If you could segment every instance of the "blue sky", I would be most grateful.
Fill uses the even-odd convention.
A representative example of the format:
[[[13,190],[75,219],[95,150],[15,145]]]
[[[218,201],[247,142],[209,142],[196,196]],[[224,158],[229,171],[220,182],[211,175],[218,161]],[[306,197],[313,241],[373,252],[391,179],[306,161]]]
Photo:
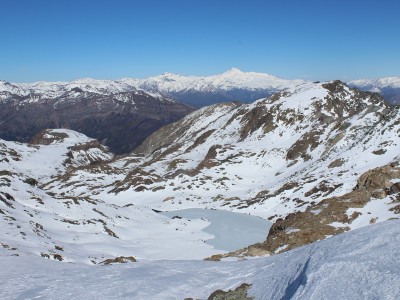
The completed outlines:
[[[233,66],[246,71],[264,72],[285,78],[299,78],[315,80],[341,79],[345,80],[391,76],[400,76],[400,1],[370,0],[339,0],[333,1],[317,0],[243,1],[175,0],[171,1],[163,0],[130,1],[124,0],[0,0],[0,79],[17,82],[70,80],[85,77],[104,79],[114,79],[126,77],[146,77],[167,72],[189,75],[209,75],[223,72]]]

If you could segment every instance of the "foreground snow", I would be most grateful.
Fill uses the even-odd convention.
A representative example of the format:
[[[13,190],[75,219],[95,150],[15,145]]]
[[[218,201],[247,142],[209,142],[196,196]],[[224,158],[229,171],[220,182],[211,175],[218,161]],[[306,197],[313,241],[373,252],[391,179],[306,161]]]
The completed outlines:
[[[48,299],[94,299],[100,296],[105,299],[125,298],[134,299],[182,299],[186,297],[205,299],[216,289],[232,289],[245,282],[252,284],[249,294],[257,299],[400,299],[400,220],[392,220],[353,231],[282,254],[271,257],[235,262],[179,261],[141,261],[124,265],[102,266],[91,266],[80,264],[69,264],[45,260],[36,256],[16,257],[6,256],[5,250],[0,250],[0,278],[1,282],[0,297],[4,299],[31,299],[35,298]]]

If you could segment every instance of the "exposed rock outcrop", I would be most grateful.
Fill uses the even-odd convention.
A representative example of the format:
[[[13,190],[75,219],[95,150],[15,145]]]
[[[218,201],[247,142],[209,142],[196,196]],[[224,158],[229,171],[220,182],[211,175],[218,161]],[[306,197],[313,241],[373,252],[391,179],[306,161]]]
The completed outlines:
[[[351,223],[359,217],[362,213],[355,211],[349,214],[349,210],[353,208],[362,208],[373,199],[381,199],[388,198],[388,201],[395,204],[400,202],[400,187],[398,183],[393,183],[393,180],[400,180],[400,168],[396,162],[389,165],[368,171],[360,176],[353,191],[340,197],[335,197],[326,199],[315,205],[309,207],[303,212],[298,212],[289,214],[283,219],[278,219],[271,228],[267,239],[264,243],[262,247],[272,253],[277,253],[287,251],[339,233],[350,230]],[[400,207],[397,205],[392,208],[396,215],[400,213],[396,207]],[[377,219],[370,216],[370,223],[375,223]]]

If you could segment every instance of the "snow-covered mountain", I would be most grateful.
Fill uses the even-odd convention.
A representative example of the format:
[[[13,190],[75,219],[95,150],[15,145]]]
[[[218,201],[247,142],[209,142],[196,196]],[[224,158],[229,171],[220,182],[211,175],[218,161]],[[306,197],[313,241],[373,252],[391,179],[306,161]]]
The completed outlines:
[[[235,68],[233,68],[224,73],[216,75],[202,77],[178,75],[170,73],[165,73],[161,75],[143,79],[131,78],[127,78],[119,80],[97,80],[88,78],[67,82],[56,82],[16,83],[11,83],[4,81],[0,81],[0,99],[7,99],[10,93],[23,97],[30,96],[37,100],[40,98],[51,98],[60,97],[71,91],[83,91],[89,93],[95,93],[103,95],[111,95],[121,93],[135,93],[144,92],[154,97],[160,97],[174,99],[195,106],[201,106],[228,101],[234,101],[251,102],[260,98],[267,97],[273,93],[304,82],[301,80],[286,80],[268,74],[251,72],[243,72]],[[38,95],[36,98],[32,95]]]
[[[268,74],[252,72],[243,72],[236,68],[233,68],[223,73],[216,75],[202,77],[177,75],[170,73],[166,73],[161,75],[140,80],[134,79],[124,79],[120,81],[150,93],[157,93],[157,91],[162,95],[187,103],[194,106],[203,106],[221,102],[232,101],[251,102],[255,100],[269,96],[274,93],[304,82],[301,80],[286,80]]]
[[[180,121],[163,128],[148,138],[135,152],[145,154],[145,163],[138,165],[120,181],[115,182],[113,192],[123,195],[132,193],[132,189],[142,194],[145,201],[160,209],[192,206],[229,209],[257,215],[275,222],[270,237],[277,240],[264,245],[268,251],[276,252],[360,226],[394,217],[398,211],[396,191],[399,178],[399,153],[400,138],[399,109],[387,106],[378,94],[365,93],[349,87],[338,81],[327,83],[307,83],[268,98],[257,101],[249,105],[220,104],[198,110]],[[156,199],[161,197],[168,200],[160,204]],[[313,235],[309,234],[309,224],[313,224]],[[148,183],[144,180],[149,176],[153,179]]]
[[[183,270],[196,270],[203,281],[194,276],[194,282],[203,288],[202,293],[184,289],[191,283],[186,283],[173,293],[166,287],[164,291],[178,297],[204,297],[217,288],[232,289],[243,283],[253,284],[248,293],[263,300],[272,287],[260,284],[275,273],[271,266],[283,261],[291,266],[274,283],[277,299],[287,295],[299,297],[317,295],[322,297],[323,282],[307,286],[321,269],[343,268],[343,263],[333,251],[328,253],[333,259],[330,268],[324,265],[328,247],[339,248],[332,238],[320,252],[318,246],[291,250],[347,231],[398,218],[400,211],[400,108],[387,105],[380,95],[351,88],[339,81],[320,83],[302,83],[250,104],[222,103],[196,110],[182,119],[164,127],[152,134],[133,152],[123,157],[115,157],[97,142],[71,130],[48,130],[35,137],[33,145],[0,141],[0,227],[3,231],[0,252],[7,266],[37,256],[74,263],[70,272],[82,272],[82,264],[106,264],[112,262],[139,261],[133,272],[171,274],[163,271],[172,268],[187,278]],[[268,235],[257,243],[234,251],[213,247],[208,241],[221,232],[205,230],[212,222],[205,219],[180,216],[179,210],[188,208],[225,210],[263,218],[273,223]],[[205,279],[211,274],[234,274],[247,271],[255,276],[244,282],[245,276],[228,276],[214,284]],[[286,252],[283,256],[250,260],[245,268],[237,262],[226,262],[234,257],[265,256]],[[375,290],[386,295],[398,295],[398,290],[381,287],[370,273],[366,279]],[[344,245],[354,238],[360,242],[354,248],[343,247],[343,251],[359,251],[364,239],[354,233]],[[382,236],[371,228],[371,235],[383,248]],[[349,285],[343,296],[362,293]],[[132,290],[131,296],[144,297],[145,293]],[[206,258],[222,262],[192,262]],[[366,246],[362,251],[367,259],[371,249]],[[237,222],[244,227],[238,232],[246,236],[245,223]],[[384,280],[398,280],[398,272]],[[155,296],[164,297],[163,291],[153,290]],[[172,211],[172,219],[159,211]],[[152,260],[188,260],[184,262],[152,261]],[[366,267],[358,261],[352,261],[357,268]],[[210,284],[206,289],[199,282]],[[20,255],[19,261],[10,257]]]
[[[399,105],[400,103],[400,77],[388,77],[384,78],[369,80],[355,80],[348,83],[351,86],[356,87],[362,90],[376,92],[380,93],[389,103]]]

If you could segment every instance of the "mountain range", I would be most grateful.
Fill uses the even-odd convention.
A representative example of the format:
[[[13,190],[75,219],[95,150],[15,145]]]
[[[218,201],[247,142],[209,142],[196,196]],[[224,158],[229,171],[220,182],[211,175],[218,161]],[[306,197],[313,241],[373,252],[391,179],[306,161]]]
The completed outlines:
[[[54,296],[59,284],[39,283],[40,278],[50,275],[74,284],[73,276],[52,274],[59,268],[49,261],[70,262],[64,274],[103,274],[97,265],[108,266],[121,283],[121,289],[114,297],[207,297],[212,299],[237,293],[243,299],[254,296],[261,299],[326,298],[340,295],[344,298],[364,298],[365,294],[395,299],[400,293],[396,284],[400,279],[398,264],[398,221],[400,209],[400,111],[398,106],[389,105],[380,94],[351,87],[342,81],[313,82],[295,81],[270,96],[249,103],[225,102],[195,109],[164,96],[114,85],[108,86],[111,82],[77,86],[71,83],[46,87],[34,99],[31,88],[3,82],[2,105],[14,108],[16,117],[24,111],[24,120],[36,117],[31,111],[31,103],[45,108],[70,107],[79,119],[88,115],[82,107],[105,107],[99,115],[110,111],[110,103],[135,105],[142,99],[141,107],[154,103],[147,114],[181,109],[182,117],[146,135],[141,143],[125,155],[117,155],[100,141],[70,129],[43,129],[33,134],[29,144],[0,139],[0,226],[2,230],[0,257],[4,267],[0,273],[7,284],[24,275],[26,260],[35,265],[46,259],[43,275],[29,267],[26,287],[9,289],[22,297]],[[212,210],[234,212],[268,220],[271,226],[264,239],[239,249],[226,250],[212,246],[207,242],[217,236],[223,239],[220,232],[210,233],[206,231],[213,223],[205,218],[184,217],[179,214],[184,209]],[[123,289],[124,279],[157,277],[157,282],[147,281]],[[227,228],[224,234],[237,229],[241,235],[251,235],[245,223],[238,222],[242,228]],[[101,281],[104,292],[115,289],[115,283]],[[176,285],[172,280],[177,274],[181,274],[181,284]],[[340,286],[330,284],[340,279],[347,284]],[[162,291],[150,288],[152,284],[164,287]],[[321,274],[327,277],[328,283],[319,280]],[[118,263],[127,263],[126,267],[110,266]],[[18,126],[23,128],[27,124],[20,121]],[[172,218],[163,214],[171,211]]]
[[[268,74],[252,72],[243,72],[235,68],[233,68],[224,73],[216,75],[202,77],[178,75],[170,73],[165,73],[161,75],[142,79],[128,78],[117,80],[109,80],[81,79],[69,82],[38,82],[29,84],[25,83],[18,84],[4,81],[0,81],[0,90],[1,94],[0,99],[6,99],[10,94],[25,97],[29,95],[37,95],[37,98],[57,98],[65,95],[65,93],[75,89],[79,89],[85,92],[106,95],[122,93],[142,91],[154,97],[174,99],[187,104],[198,107],[212,104],[220,102],[231,101],[250,102],[270,95],[275,92],[300,83],[305,82],[302,80],[286,80]]]
[[[117,154],[126,153],[136,148],[154,131],[185,116],[196,108],[216,103],[237,101],[242,103],[251,102],[306,83],[302,80],[284,80],[268,74],[241,71],[234,68],[222,74],[202,77],[176,75],[169,73],[144,79],[99,80],[89,79],[81,79],[69,82],[12,83],[0,80],[0,137],[9,140],[28,142],[42,130],[49,128],[67,128],[81,132],[100,141]],[[389,103],[395,104],[399,100],[400,90],[400,78],[387,78],[373,81],[353,81],[348,84],[366,90],[380,92]]]
[[[107,95],[142,91],[154,97],[173,99],[197,107],[228,101],[252,102],[257,99],[264,98],[290,87],[306,82],[300,79],[292,80],[283,79],[269,74],[253,72],[243,72],[235,67],[223,73],[209,76],[187,76],[169,73],[142,79],[134,78],[126,78],[118,80],[99,80],[88,78],[80,79],[68,82],[53,82],[15,83],[0,80],[0,99],[5,100],[11,95],[23,97],[31,96],[31,100],[42,98],[57,98],[62,96],[67,97],[66,92],[76,89],[86,92]],[[355,80],[348,82],[348,86],[357,87],[363,90],[381,93],[389,103],[398,103],[400,93],[400,77],[386,77],[386,78],[362,80]]]

